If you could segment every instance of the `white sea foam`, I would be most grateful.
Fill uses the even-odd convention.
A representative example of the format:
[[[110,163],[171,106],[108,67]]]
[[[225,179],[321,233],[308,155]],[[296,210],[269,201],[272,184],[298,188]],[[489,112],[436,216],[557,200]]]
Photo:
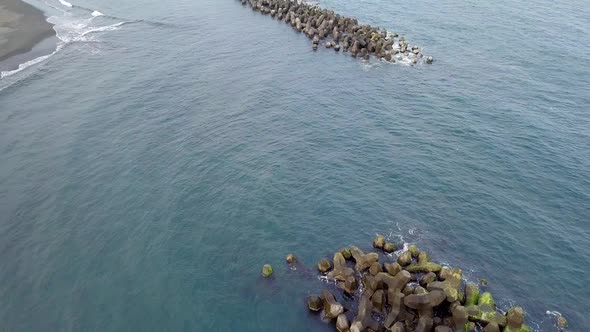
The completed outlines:
[[[106,31],[111,31],[120,29],[120,26],[130,22],[119,22],[114,24],[103,26],[98,26],[93,24],[93,20],[98,16],[79,18],[66,15],[64,16],[56,16],[50,17],[49,21],[54,24],[54,28],[56,31],[56,35],[59,40],[64,43],[96,41],[88,36],[86,36],[92,33]]]
[[[13,70],[0,72],[0,79],[6,78],[22,71],[32,66],[40,63],[46,60],[60,51],[68,44],[75,42],[93,42],[97,38],[90,35],[95,33],[118,30],[123,25],[131,22],[119,22],[114,24],[103,26],[96,26],[92,24],[93,19],[100,16],[104,16],[104,13],[94,10],[91,17],[78,17],[67,14],[49,17],[48,21],[53,24],[56,32],[56,36],[59,40],[56,49],[53,53],[42,56],[26,62],[22,64],[20,64],[18,68]],[[62,5],[70,8],[74,5],[64,0],[58,0]]]
[[[59,1],[62,5],[67,7],[72,8],[72,4],[64,0],[59,0]]]
[[[375,62],[374,58],[370,60],[361,60],[360,62],[363,71],[368,71],[380,66],[380,62]],[[372,60],[374,61],[371,61]]]
[[[4,71],[0,72],[0,79],[2,79],[6,77],[11,76],[31,66],[39,63],[47,59],[58,52],[57,48],[53,53],[39,57],[35,59],[31,60],[19,65],[17,69],[9,71]]]
[[[322,276],[318,276],[318,280],[319,280],[328,284],[338,285],[336,280],[332,280],[330,279],[326,276],[320,275]]]
[[[89,30],[83,32],[80,36],[82,37],[87,35],[91,33],[108,31],[112,31],[119,30],[121,26],[130,22],[120,22],[115,24],[107,26],[98,27],[89,29]]]
[[[64,7],[59,6],[52,1],[50,2],[46,0],[42,0],[44,4],[48,6],[49,7],[64,13],[67,12],[67,11],[62,8]]]
[[[403,253],[409,250],[409,243],[403,242],[402,248],[401,248],[393,253],[395,256],[396,257],[400,256]]]
[[[548,310],[546,311],[546,315],[547,315],[555,317],[559,317],[563,315],[561,313],[557,311],[553,311]]]

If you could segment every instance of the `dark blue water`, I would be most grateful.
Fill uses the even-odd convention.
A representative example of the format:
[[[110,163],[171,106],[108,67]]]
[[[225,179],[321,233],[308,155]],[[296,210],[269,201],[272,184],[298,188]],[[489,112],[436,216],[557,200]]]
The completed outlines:
[[[569,321],[571,331],[586,331],[590,325],[590,224],[590,8],[584,1],[445,1],[429,2],[324,0],[321,5],[402,34],[436,58],[433,65],[404,66],[362,61],[324,49],[312,53],[309,40],[286,25],[244,8],[234,0],[179,0],[168,2],[78,0],[73,3],[88,9],[63,7],[57,0],[32,2],[48,11],[62,41],[58,53],[0,81],[0,331],[330,331],[334,328],[308,315],[302,300],[324,284],[302,271],[290,271],[283,264],[286,253],[295,253],[310,266],[346,244],[369,245],[375,233],[387,234],[399,244],[411,241],[432,252],[434,259],[464,269],[466,279],[487,278],[501,309],[518,303],[526,309],[528,322],[538,331],[555,331],[549,311],[561,311]],[[259,279],[262,264],[274,264],[276,277],[272,283]],[[91,10],[98,10],[107,16],[91,17]]]

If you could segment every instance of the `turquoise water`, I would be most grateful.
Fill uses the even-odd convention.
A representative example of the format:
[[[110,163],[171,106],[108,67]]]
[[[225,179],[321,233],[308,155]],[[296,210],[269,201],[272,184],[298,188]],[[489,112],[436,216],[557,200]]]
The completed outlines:
[[[283,263],[285,254],[293,252],[310,266],[346,244],[369,245],[375,233],[385,233],[398,243],[413,242],[432,252],[434,259],[464,268],[466,279],[487,278],[501,308],[520,303],[526,310],[529,323],[538,331],[555,331],[549,311],[561,311],[570,322],[570,331],[586,331],[590,324],[590,290],[587,286],[590,267],[590,113],[590,7],[583,1],[447,1],[428,2],[324,0],[321,5],[397,32],[435,57],[434,65],[404,66],[362,61],[324,49],[312,53],[309,40],[286,25],[244,8],[235,0],[156,1],[75,0],[71,9],[53,0],[32,2],[48,12],[62,41],[58,52],[44,61],[0,79],[0,319],[2,331],[330,331],[334,328],[307,314],[303,297],[325,285],[305,271],[289,271]],[[264,262],[275,265],[276,279],[267,282],[257,277]],[[94,9],[106,15],[92,17]]]

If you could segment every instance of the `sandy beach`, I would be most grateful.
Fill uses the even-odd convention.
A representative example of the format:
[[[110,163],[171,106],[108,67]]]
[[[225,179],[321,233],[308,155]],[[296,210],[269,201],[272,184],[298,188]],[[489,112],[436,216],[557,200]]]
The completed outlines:
[[[0,61],[15,55],[28,52],[37,44],[47,38],[56,35],[52,25],[47,21],[42,11],[29,4],[19,0],[2,0],[0,3]]]

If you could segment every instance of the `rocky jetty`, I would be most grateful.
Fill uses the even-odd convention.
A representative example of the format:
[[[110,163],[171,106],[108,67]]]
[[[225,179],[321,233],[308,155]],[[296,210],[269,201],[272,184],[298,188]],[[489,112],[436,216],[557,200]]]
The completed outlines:
[[[356,18],[344,16],[318,6],[309,4],[303,1],[293,0],[240,0],[244,6],[248,6],[254,10],[289,24],[298,32],[305,34],[312,42],[312,50],[318,50],[320,43],[326,48],[349,53],[353,56],[368,60],[372,57],[389,62],[399,62],[411,64],[422,63],[432,64],[433,60],[432,56],[425,56],[418,46],[410,45],[405,39],[394,32],[389,32],[383,29],[364,24],[360,24]]]
[[[531,328],[525,324],[525,314],[523,308],[516,306],[504,313],[498,310],[490,292],[481,292],[479,284],[464,281],[462,277],[463,273],[461,269],[444,266],[431,261],[429,255],[413,244],[406,250],[390,253],[391,247],[383,236],[378,235],[372,243],[377,252],[365,252],[354,245],[335,252],[332,262],[324,258],[317,264],[320,278],[329,281],[329,289],[324,289],[321,293],[308,296],[306,303],[310,311],[319,313],[324,321],[333,323],[338,332],[372,332],[385,331],[408,332],[468,332],[472,331],[495,332],[532,332]]]

